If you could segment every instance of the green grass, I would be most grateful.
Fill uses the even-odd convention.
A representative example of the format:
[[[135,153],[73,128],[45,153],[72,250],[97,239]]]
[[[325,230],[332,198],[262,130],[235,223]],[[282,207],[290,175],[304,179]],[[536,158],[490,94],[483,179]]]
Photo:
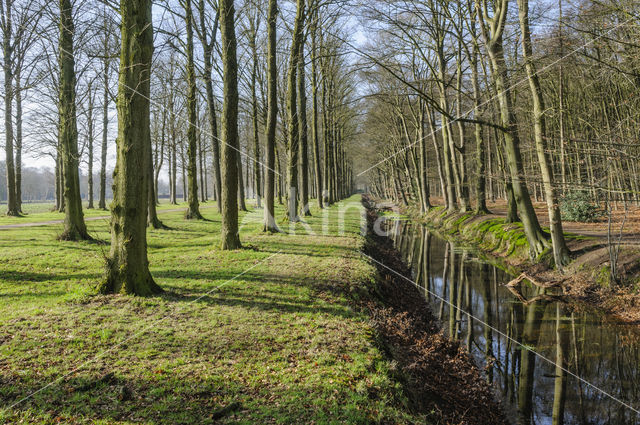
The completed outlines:
[[[0,423],[213,423],[215,411],[234,402],[241,406],[215,423],[413,423],[421,420],[407,413],[399,382],[394,379],[393,364],[380,352],[366,314],[358,310],[349,295],[360,285],[372,284],[376,270],[357,253],[362,245],[359,197],[343,202],[349,207],[340,226],[338,205],[331,208],[327,220],[316,209],[308,221],[314,236],[298,225],[296,234],[266,234],[261,231],[261,210],[242,214],[241,237],[245,250],[220,251],[220,217],[213,208],[202,209],[208,221],[186,222],[181,212],[166,212],[160,218],[173,229],[148,231],[150,268],[154,277],[167,292],[161,296],[146,298],[95,295],[95,287],[102,277],[104,245],[56,241],[61,225],[0,230]],[[109,240],[107,221],[88,221],[89,232],[99,239]],[[53,382],[54,383],[13,408],[9,405]]]

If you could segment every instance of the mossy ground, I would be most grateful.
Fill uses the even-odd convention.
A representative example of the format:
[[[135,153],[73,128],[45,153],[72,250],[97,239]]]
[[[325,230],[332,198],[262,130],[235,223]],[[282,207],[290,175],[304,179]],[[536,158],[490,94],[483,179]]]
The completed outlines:
[[[364,241],[360,233],[362,207],[357,196],[342,203],[350,205],[341,221],[339,204],[332,207],[326,219],[314,208],[308,222],[315,236],[298,224],[295,235],[262,233],[261,210],[241,215],[241,237],[245,250],[220,251],[220,217],[214,208],[202,208],[206,221],[185,221],[182,212],[164,212],[160,218],[173,229],[148,231],[150,267],[154,278],[167,292],[157,297],[96,296],[95,287],[103,276],[105,246],[88,243],[61,242],[54,239],[61,227],[56,225],[0,231],[0,423],[212,423],[220,409],[237,401],[239,406],[215,423],[413,423],[425,420],[409,414],[399,383],[394,378],[394,365],[382,353],[366,313],[354,307],[353,296],[359,285],[373,284],[377,271],[358,253]],[[108,241],[108,223],[101,220],[87,223],[90,233],[98,239]],[[43,389],[11,409],[12,404],[39,389]],[[1,225],[13,218],[0,218]]]
[[[527,261],[529,254],[529,246],[521,223],[505,223],[504,218],[490,218],[483,216],[478,216],[472,213],[458,213],[448,214],[440,209],[432,209],[423,217],[430,225],[435,226],[448,235],[472,244],[482,250],[498,256],[511,258],[516,261]]]

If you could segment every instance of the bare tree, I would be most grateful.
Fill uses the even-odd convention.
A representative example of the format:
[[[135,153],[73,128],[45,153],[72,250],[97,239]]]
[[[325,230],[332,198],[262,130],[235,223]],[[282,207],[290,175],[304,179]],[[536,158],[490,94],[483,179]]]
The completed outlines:
[[[153,51],[153,32],[151,8],[151,0],[122,0],[120,4],[121,20],[121,40],[120,75],[117,101],[118,117],[117,160],[115,172],[114,195],[111,229],[111,248],[107,263],[107,274],[106,279],[99,288],[102,293],[122,293],[140,295],[149,295],[163,291],[154,281],[149,270],[146,235],[150,176],[147,163],[150,159],[150,105],[149,101],[150,87],[150,74]]]

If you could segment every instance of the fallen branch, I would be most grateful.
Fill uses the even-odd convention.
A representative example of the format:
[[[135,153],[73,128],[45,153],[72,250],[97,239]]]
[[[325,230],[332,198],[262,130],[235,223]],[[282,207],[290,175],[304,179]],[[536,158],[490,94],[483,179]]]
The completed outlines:
[[[529,305],[539,301],[550,301],[548,302],[555,301],[566,302],[564,298],[560,296],[556,296],[547,294],[541,294],[534,297],[530,299],[526,299],[521,293],[518,289],[516,289],[512,286],[507,286],[507,289],[515,296],[519,299],[521,303],[525,305]]]
[[[504,286],[512,288],[520,284],[524,279],[539,287],[547,289],[547,288],[558,287],[561,283],[565,282],[568,278],[560,279],[561,280],[543,282],[539,281],[530,275],[523,272],[516,278],[512,280]]]

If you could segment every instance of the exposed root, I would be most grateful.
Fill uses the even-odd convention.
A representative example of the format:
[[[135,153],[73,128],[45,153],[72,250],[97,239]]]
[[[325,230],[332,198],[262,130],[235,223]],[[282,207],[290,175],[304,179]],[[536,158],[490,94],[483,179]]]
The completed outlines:
[[[545,289],[557,287],[561,287],[564,282],[567,282],[568,278],[552,281],[541,281],[532,276],[525,272],[523,272],[517,277],[504,285],[511,288],[516,287],[523,281],[526,280],[539,287]]]

